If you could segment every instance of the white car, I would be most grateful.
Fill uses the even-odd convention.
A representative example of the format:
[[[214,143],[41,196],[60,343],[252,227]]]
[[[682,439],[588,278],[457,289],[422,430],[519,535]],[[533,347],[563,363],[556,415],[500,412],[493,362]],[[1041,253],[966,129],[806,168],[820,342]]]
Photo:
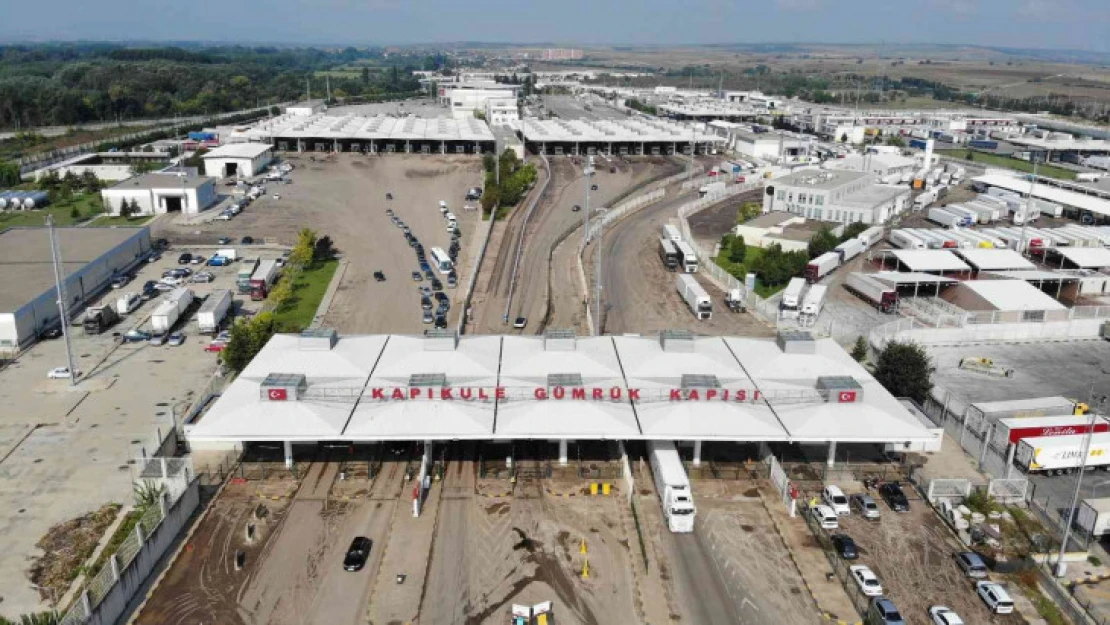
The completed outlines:
[[[159,279],[159,283],[175,287],[183,283],[185,279],[169,276]]]
[[[956,612],[945,606],[937,605],[929,608],[929,614],[934,625],[966,625]]]
[[[872,597],[880,596],[884,593],[882,587],[874,573],[866,565],[854,565],[849,568],[851,576],[865,596]]]
[[[216,220],[228,221],[232,219],[232,214],[229,212],[222,212],[216,216]]]
[[[1012,613],[1014,608],[1012,600],[1005,589],[1000,585],[994,582],[986,581],[981,581],[976,583],[976,587],[977,593],[991,611],[997,614],[1005,614]]]
[[[810,513],[823,529],[829,530],[834,529],[838,529],[839,525],[837,516],[833,509],[824,505],[819,505],[810,507]]]
[[[47,375],[48,379],[70,379],[70,371],[68,367],[57,367],[49,371]],[[78,369],[75,373],[75,376],[80,376],[81,373]]]
[[[834,485],[829,485],[824,488],[822,494],[822,499],[825,504],[833,509],[838,516],[846,516],[851,514],[848,498],[847,498],[839,487]]]

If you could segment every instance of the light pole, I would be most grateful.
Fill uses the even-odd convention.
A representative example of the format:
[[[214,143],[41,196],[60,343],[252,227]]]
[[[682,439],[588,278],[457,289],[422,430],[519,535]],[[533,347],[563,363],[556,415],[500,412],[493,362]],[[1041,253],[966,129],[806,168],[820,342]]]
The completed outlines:
[[[1077,505],[1090,446],[1094,430],[1096,416],[1101,412],[1107,397],[1102,395],[1093,404],[1093,408],[1090,412],[1090,418],[1088,424],[1088,429],[1085,436],[1078,474],[1074,491],[1064,526],[1064,532],[1054,574],[1058,577],[1062,577],[1066,571],[1066,567],[1063,561],[1071,531],[1071,527],[1075,517]]]
[[[1029,152],[1033,162],[1033,172],[1031,178],[1030,188],[1026,203],[1026,208],[1021,231],[1021,245],[1020,252],[1029,255],[1027,240],[1027,228],[1033,208],[1033,195],[1037,178],[1038,152]]]
[[[583,237],[582,248],[584,251],[589,239],[589,230],[588,225],[589,221],[590,209],[589,201],[591,181],[594,168],[587,164],[587,167],[583,170],[585,186],[585,203],[583,209],[584,218],[583,227]]]
[[[68,327],[67,302],[67,296],[64,286],[65,276],[62,268],[61,251],[56,238],[53,217],[48,214],[46,221],[50,241],[58,307],[60,316],[60,322],[65,345],[70,384],[76,385],[77,372],[74,365]]]
[[[595,279],[595,316],[594,320],[595,328],[595,336],[601,336],[601,297],[602,287],[601,283],[602,273],[602,254],[604,215],[608,210],[604,208],[597,209],[598,217],[598,228],[597,241],[595,253],[596,276]]]

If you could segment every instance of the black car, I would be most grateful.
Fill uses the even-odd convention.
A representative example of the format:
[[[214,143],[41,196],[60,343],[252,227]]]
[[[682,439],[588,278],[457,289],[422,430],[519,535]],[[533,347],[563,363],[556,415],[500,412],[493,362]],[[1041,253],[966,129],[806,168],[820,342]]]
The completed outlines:
[[[63,330],[60,324],[55,324],[44,329],[40,334],[40,338],[47,339],[55,339],[61,337],[63,334]]]
[[[188,264],[191,262],[193,257],[191,253],[185,252],[180,255],[178,259],[178,264]]]
[[[392,194],[389,192],[387,192],[386,195],[386,199],[388,200],[392,200],[393,198]]]
[[[432,310],[433,306],[431,299],[424,296],[421,300],[421,306],[423,310]]]
[[[909,509],[909,503],[899,483],[897,482],[883,483],[879,488],[879,494],[893,511],[898,512],[907,512]]]
[[[599,187],[598,186],[597,184],[593,184],[592,186],[591,184],[591,190],[596,191],[597,191]]]
[[[218,244],[223,245],[231,244],[233,241],[233,239],[229,237],[220,237],[218,240]]]
[[[384,273],[381,271],[375,271],[373,275],[374,275],[374,279],[379,282],[384,282],[386,279]]]
[[[366,537],[355,537],[346,553],[343,563],[344,570],[353,572],[361,570],[364,566],[369,556],[372,546],[372,541]]]
[[[246,245],[253,244],[255,241],[253,237],[249,236],[245,236],[241,238],[240,243],[244,245]]]
[[[442,314],[436,316],[434,323],[435,328],[442,329],[447,329],[447,323],[446,316]]]
[[[431,277],[431,284],[433,291],[442,291],[443,287],[442,283],[437,277]]]
[[[853,539],[845,534],[836,534],[831,537],[832,543],[838,554],[845,560],[854,560],[858,558],[858,549]]]
[[[159,238],[154,241],[153,246],[154,248],[162,250],[169,248],[169,241],[164,238]]]
[[[577,212],[581,210],[581,206],[576,204],[572,208],[572,212]]]

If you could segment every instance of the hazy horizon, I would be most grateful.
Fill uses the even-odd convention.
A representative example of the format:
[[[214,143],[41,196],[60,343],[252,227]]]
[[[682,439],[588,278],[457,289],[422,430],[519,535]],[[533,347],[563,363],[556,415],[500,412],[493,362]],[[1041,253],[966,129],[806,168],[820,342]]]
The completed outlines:
[[[1110,21],[1104,0],[916,0],[899,4],[877,0],[855,0],[849,4],[827,0],[737,0],[693,0],[681,8],[663,0],[642,0],[634,5],[613,0],[572,0],[560,3],[522,3],[503,0],[473,0],[465,5],[443,0],[272,0],[262,5],[218,3],[208,0],[175,3],[104,0],[94,3],[75,0],[56,0],[50,3],[18,3],[6,10],[7,18],[0,26],[0,41],[7,43],[90,42],[172,42],[220,45],[439,45],[470,42],[510,46],[685,46],[763,44],[827,45],[943,45],[1110,52]]]

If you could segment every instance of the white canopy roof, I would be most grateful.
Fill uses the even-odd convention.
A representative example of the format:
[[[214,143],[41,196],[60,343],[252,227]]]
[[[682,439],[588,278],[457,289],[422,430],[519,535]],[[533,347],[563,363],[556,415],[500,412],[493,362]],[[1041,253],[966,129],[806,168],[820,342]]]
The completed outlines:
[[[929,272],[933,271],[952,272],[969,271],[970,267],[952,253],[944,250],[891,250],[887,252],[897,258],[902,265],[915,272]]]
[[[1008,249],[968,248],[955,251],[978,271],[1036,269],[1035,265],[1016,251]]]
[[[911,272],[882,271],[870,274],[865,274],[870,277],[895,286],[909,284],[948,284],[957,282],[957,279],[927,273]]]
[[[1062,256],[1070,262],[1080,268],[1089,268],[1093,269],[1110,267],[1110,249],[1099,247],[1063,247],[1061,248],[1053,248],[1052,251]]]
[[[1110,215],[1110,201],[1077,192],[1059,188],[1045,184],[1037,184],[1033,190],[1034,197],[1098,214],[1104,216]],[[992,173],[974,178],[975,182],[986,184],[1017,192],[1023,195],[1028,194],[1030,190],[1030,184],[1028,180],[1014,176]]]
[[[970,280],[961,283],[961,287],[969,289],[1000,311],[1049,310],[1062,310],[1067,309],[1064,305],[1028,282],[1021,280],[1004,280]]]

